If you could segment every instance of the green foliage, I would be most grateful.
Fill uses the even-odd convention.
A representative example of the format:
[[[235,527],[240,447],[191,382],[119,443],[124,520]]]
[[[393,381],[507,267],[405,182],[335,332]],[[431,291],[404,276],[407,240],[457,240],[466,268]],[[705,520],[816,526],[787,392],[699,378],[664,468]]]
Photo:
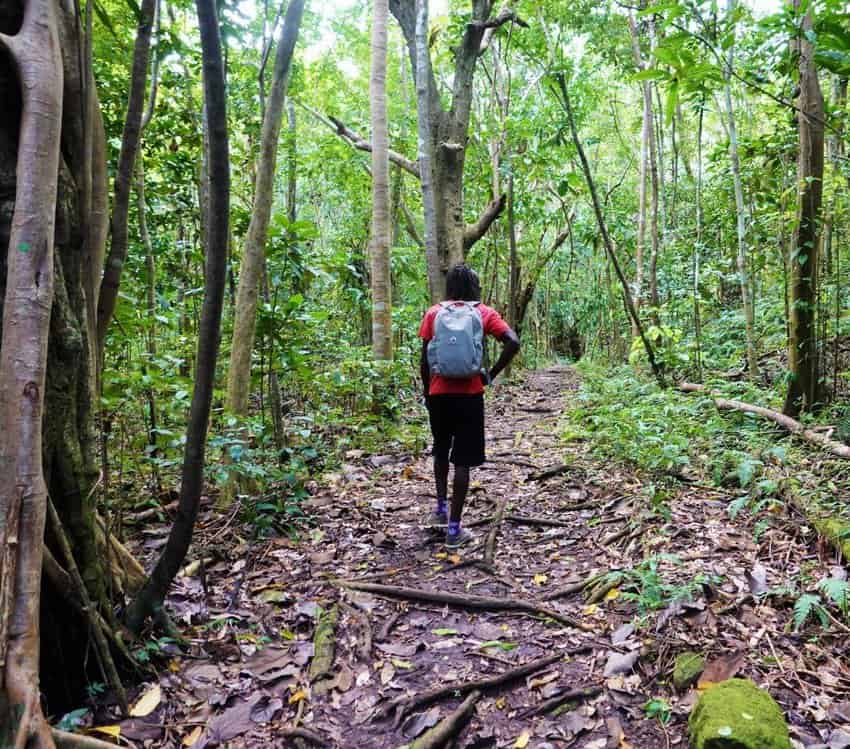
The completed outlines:
[[[657,696],[645,703],[643,707],[645,715],[649,719],[658,719],[660,723],[665,724],[669,723],[672,718],[672,708],[666,700]]]
[[[625,581],[623,585],[623,598],[637,603],[639,615],[644,616],[664,608],[677,601],[686,601],[693,600],[694,595],[701,589],[702,585],[710,581],[709,577],[701,574],[684,581],[674,581],[665,576],[661,569],[661,565],[676,566],[681,563],[676,557],[668,555],[658,555],[646,558],[636,567],[614,574],[622,574]]]

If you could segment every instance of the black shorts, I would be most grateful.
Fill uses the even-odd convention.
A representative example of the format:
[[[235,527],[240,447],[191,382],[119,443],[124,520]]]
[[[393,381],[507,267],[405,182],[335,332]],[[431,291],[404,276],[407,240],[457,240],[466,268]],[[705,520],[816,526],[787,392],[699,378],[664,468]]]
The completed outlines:
[[[449,459],[454,465],[471,466],[479,466],[485,462],[484,394],[473,395],[458,394],[430,395],[427,400],[430,424],[434,441],[433,452],[434,457],[443,460]]]

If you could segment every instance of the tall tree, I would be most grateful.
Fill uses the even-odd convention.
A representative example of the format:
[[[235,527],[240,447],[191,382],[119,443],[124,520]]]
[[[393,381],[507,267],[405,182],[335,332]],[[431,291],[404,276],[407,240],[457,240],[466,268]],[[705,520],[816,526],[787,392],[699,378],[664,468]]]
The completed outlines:
[[[169,587],[181,566],[190,545],[203,489],[205,448],[220,339],[220,326],[226,280],[227,246],[229,239],[230,171],[224,67],[219,30],[216,0],[196,0],[202,47],[204,96],[208,133],[207,143],[210,184],[208,207],[205,276],[205,294],[199,330],[194,389],[187,430],[177,515],[162,553],[148,580],[128,609],[127,622],[132,631],[138,632],[147,617],[160,611]]]
[[[427,5],[421,0],[389,0],[389,8],[399,23],[406,41],[413,69],[417,75],[417,107],[427,106],[427,111],[419,113],[420,139],[424,136],[431,161],[431,174],[422,176],[433,184],[436,255],[428,257],[431,301],[439,299],[444,291],[446,273],[451,266],[464,260],[466,250],[485,233],[504,208],[505,196],[499,196],[486,208],[477,222],[469,228],[464,221],[463,180],[472,103],[474,74],[477,61],[494,30],[508,23],[526,24],[508,7],[492,17],[493,0],[471,0],[471,20],[466,24],[463,36],[454,51],[454,68],[449,109],[443,107],[431,64],[428,46],[417,42],[417,24],[423,16],[427,25]],[[420,141],[420,159],[424,148]]]
[[[111,243],[101,284],[97,310],[97,330],[98,360],[102,360],[105,338],[115,310],[123,268],[127,256],[129,204],[136,157],[141,139],[143,112],[152,32],[154,23],[156,0],[141,0],[139,22],[134,49],[130,87],[115,181],[115,189],[110,230]]]
[[[292,0],[287,10],[280,40],[276,52],[272,83],[267,107],[263,121],[252,214],[244,247],[236,301],[233,337],[228,375],[227,407],[230,412],[239,415],[247,414],[251,375],[251,358],[253,349],[258,295],[274,192],[274,181],[278,144],[289,72],[306,0]]]
[[[725,71],[725,97],[729,151],[733,179],[736,213],[736,226],[737,246],[736,259],[745,323],[746,346],[749,378],[754,379],[758,378],[758,358],[756,352],[754,324],[754,311],[749,276],[746,237],[746,217],[735,114],[731,83],[731,77],[734,64],[736,26],[735,19],[735,0],[727,0],[727,16],[731,26],[731,41],[727,54],[727,63]]]
[[[389,193],[389,157],[386,89],[388,0],[374,0],[371,51],[370,95],[372,128],[372,231],[371,260],[372,310],[372,347],[374,358],[382,360],[392,359],[392,316],[390,254],[391,235]]]
[[[53,743],[40,704],[39,671],[39,611],[44,530],[46,522],[48,488],[43,465],[42,434],[50,315],[54,290],[54,245],[63,97],[63,66],[55,4],[52,0],[26,0],[21,27],[13,36],[0,36],[0,42],[15,63],[22,105],[18,146],[16,198],[8,242],[0,362],[0,538],[0,662],[4,714],[0,716],[0,733],[4,746],[53,747]]]
[[[797,217],[790,256],[790,281],[789,380],[784,409],[786,415],[795,416],[802,410],[811,409],[819,398],[819,376],[816,323],[817,276],[824,162],[824,101],[818,78],[811,38],[813,26],[813,11],[810,3],[803,5],[800,0],[793,0],[796,13],[805,7],[799,36],[792,44],[797,53],[799,77],[797,186],[798,190]]]

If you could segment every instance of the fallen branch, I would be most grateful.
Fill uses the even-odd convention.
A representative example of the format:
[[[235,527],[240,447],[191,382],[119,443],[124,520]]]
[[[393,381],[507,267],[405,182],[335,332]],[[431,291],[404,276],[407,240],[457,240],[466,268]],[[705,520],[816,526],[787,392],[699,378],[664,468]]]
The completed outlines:
[[[403,610],[396,610],[387,620],[380,629],[376,639],[379,641],[386,641],[389,637],[391,631],[403,614]]]
[[[481,695],[477,691],[471,693],[459,707],[422,736],[410,745],[410,749],[442,749],[447,746],[462,729],[472,713],[477,702]]]
[[[713,399],[719,410],[736,410],[761,416],[777,424],[796,436],[821,448],[841,458],[850,459],[850,446],[842,443],[803,425],[798,421],[777,411],[735,400],[730,400],[722,398],[708,390],[702,385],[690,383],[680,383],[677,388],[683,392],[693,392],[704,393]]]
[[[366,592],[385,597],[450,605],[466,609],[497,611],[517,611],[542,616],[583,631],[587,631],[589,627],[573,618],[547,608],[536,602],[505,598],[494,598],[482,596],[423,590],[412,588],[340,580],[338,584],[346,588]]]
[[[602,688],[597,686],[591,686],[574,689],[562,693],[541,703],[537,706],[520,714],[519,718],[522,719],[534,715],[542,714],[550,711],[568,702],[593,698],[602,692]]]

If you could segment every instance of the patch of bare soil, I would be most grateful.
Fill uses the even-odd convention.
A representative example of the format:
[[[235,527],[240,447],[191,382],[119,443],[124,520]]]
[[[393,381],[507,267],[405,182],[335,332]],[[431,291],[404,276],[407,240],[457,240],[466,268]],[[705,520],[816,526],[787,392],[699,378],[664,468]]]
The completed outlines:
[[[674,690],[671,678],[675,656],[688,650],[703,654],[709,665],[706,682],[739,673],[766,687],[783,708],[800,746],[826,744],[850,728],[850,670],[847,665],[848,630],[838,623],[793,633],[793,597],[774,592],[797,587],[802,573],[815,581],[836,566],[797,517],[783,517],[757,538],[746,517],[729,518],[730,494],[703,487],[684,487],[664,498],[635,472],[594,458],[585,444],[558,441],[558,415],[579,384],[572,369],[559,367],[530,374],[521,386],[504,386],[488,397],[488,463],[476,472],[465,520],[479,534],[476,545],[446,554],[441,536],[422,527],[434,501],[429,457],[358,455],[306,504],[314,525],[295,540],[241,541],[237,522],[209,514],[199,536],[198,555],[211,560],[178,580],[169,605],[190,643],[188,655],[176,655],[156,685],[140,692],[157,705],[149,714],[121,723],[121,734],[137,746],[250,747],[403,747],[445,728],[444,737],[418,746],[652,749],[687,745],[687,716],[698,692]]]

